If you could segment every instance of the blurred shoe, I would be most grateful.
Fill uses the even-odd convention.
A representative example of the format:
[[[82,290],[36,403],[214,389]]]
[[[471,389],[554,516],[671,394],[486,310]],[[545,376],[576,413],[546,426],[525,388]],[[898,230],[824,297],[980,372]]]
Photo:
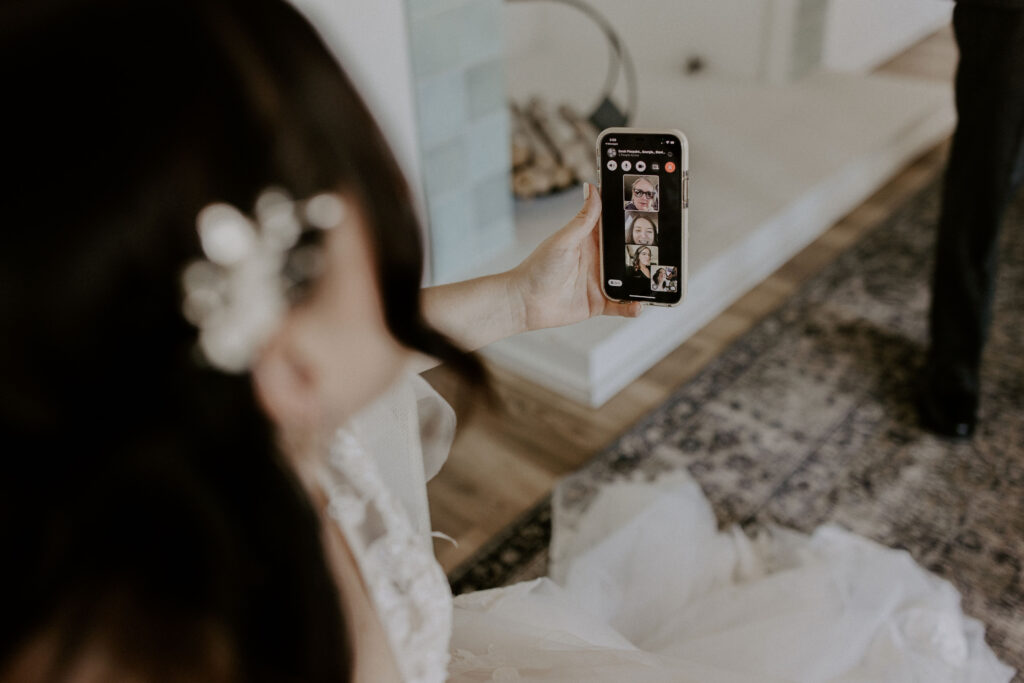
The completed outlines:
[[[945,387],[938,389],[939,383],[926,373],[917,401],[918,416],[922,427],[941,436],[957,439],[968,439],[972,437],[976,428],[978,400],[977,393],[968,390]]]

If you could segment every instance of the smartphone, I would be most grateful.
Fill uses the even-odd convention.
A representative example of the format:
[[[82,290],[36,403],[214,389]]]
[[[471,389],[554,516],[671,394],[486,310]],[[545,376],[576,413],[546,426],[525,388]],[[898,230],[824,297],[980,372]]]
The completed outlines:
[[[688,144],[685,135],[677,130],[650,130],[627,128],[608,128],[596,140],[602,204],[601,253],[601,280],[604,293],[608,299],[621,302],[637,301],[664,306],[675,306],[685,299],[687,276]]]

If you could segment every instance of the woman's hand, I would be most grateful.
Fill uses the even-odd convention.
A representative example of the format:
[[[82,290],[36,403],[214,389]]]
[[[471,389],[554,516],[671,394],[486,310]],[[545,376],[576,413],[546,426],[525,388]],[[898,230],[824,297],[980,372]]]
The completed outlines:
[[[584,184],[585,201],[580,211],[567,225],[544,241],[518,266],[509,273],[512,290],[521,301],[523,325],[527,331],[570,324],[599,315],[638,316],[643,308],[639,302],[619,303],[605,299],[600,282],[600,262],[599,231],[601,211],[601,200],[592,185]]]
[[[638,316],[642,310],[641,303],[622,304],[609,301],[604,297],[600,284],[599,220],[601,211],[600,199],[592,187],[585,185],[586,198],[582,209],[567,225],[546,240],[518,266],[510,271],[455,283],[427,288],[422,291],[422,309],[428,322],[465,349],[474,350],[493,342],[525,331],[571,324],[599,315]],[[418,355],[413,362],[414,372],[421,372],[436,365],[436,360]]]

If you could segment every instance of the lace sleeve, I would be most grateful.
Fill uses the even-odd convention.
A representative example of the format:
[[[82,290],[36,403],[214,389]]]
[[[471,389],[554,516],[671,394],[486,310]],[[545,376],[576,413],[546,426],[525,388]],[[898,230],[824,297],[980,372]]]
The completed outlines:
[[[328,498],[327,509],[330,518],[337,522],[355,558],[389,642],[400,672],[407,683],[439,683],[447,679],[448,648],[452,624],[452,597],[445,575],[433,555],[430,539],[414,529],[401,505],[384,486],[374,460],[351,430],[340,430],[333,444],[326,466],[320,473],[320,484]]]
[[[375,459],[377,472],[393,497],[402,505],[415,531],[425,536],[430,536],[431,528],[425,482],[435,475],[447,457],[455,433],[455,415],[453,410],[437,392],[419,375],[403,374],[380,397],[349,420],[347,429],[358,436],[359,442]]]

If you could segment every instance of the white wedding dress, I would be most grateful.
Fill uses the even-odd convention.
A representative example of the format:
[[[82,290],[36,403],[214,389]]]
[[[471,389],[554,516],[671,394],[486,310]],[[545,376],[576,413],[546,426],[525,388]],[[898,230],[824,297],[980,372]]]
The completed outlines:
[[[453,598],[432,550],[425,484],[445,460],[454,430],[454,415],[441,398],[417,375],[402,380],[338,434],[322,477],[330,511],[353,550],[405,680],[412,683],[451,681],[753,682],[788,681],[899,682],[905,681],[993,683],[1010,681],[1014,671],[999,662],[983,640],[983,624],[962,614],[956,589],[917,566],[906,552],[891,550],[830,525],[808,536],[779,529],[753,541],[738,530],[719,532],[711,508],[696,483],[684,472],[666,475],[656,482],[623,481],[604,488],[582,514],[571,514],[554,495],[550,577]]]

